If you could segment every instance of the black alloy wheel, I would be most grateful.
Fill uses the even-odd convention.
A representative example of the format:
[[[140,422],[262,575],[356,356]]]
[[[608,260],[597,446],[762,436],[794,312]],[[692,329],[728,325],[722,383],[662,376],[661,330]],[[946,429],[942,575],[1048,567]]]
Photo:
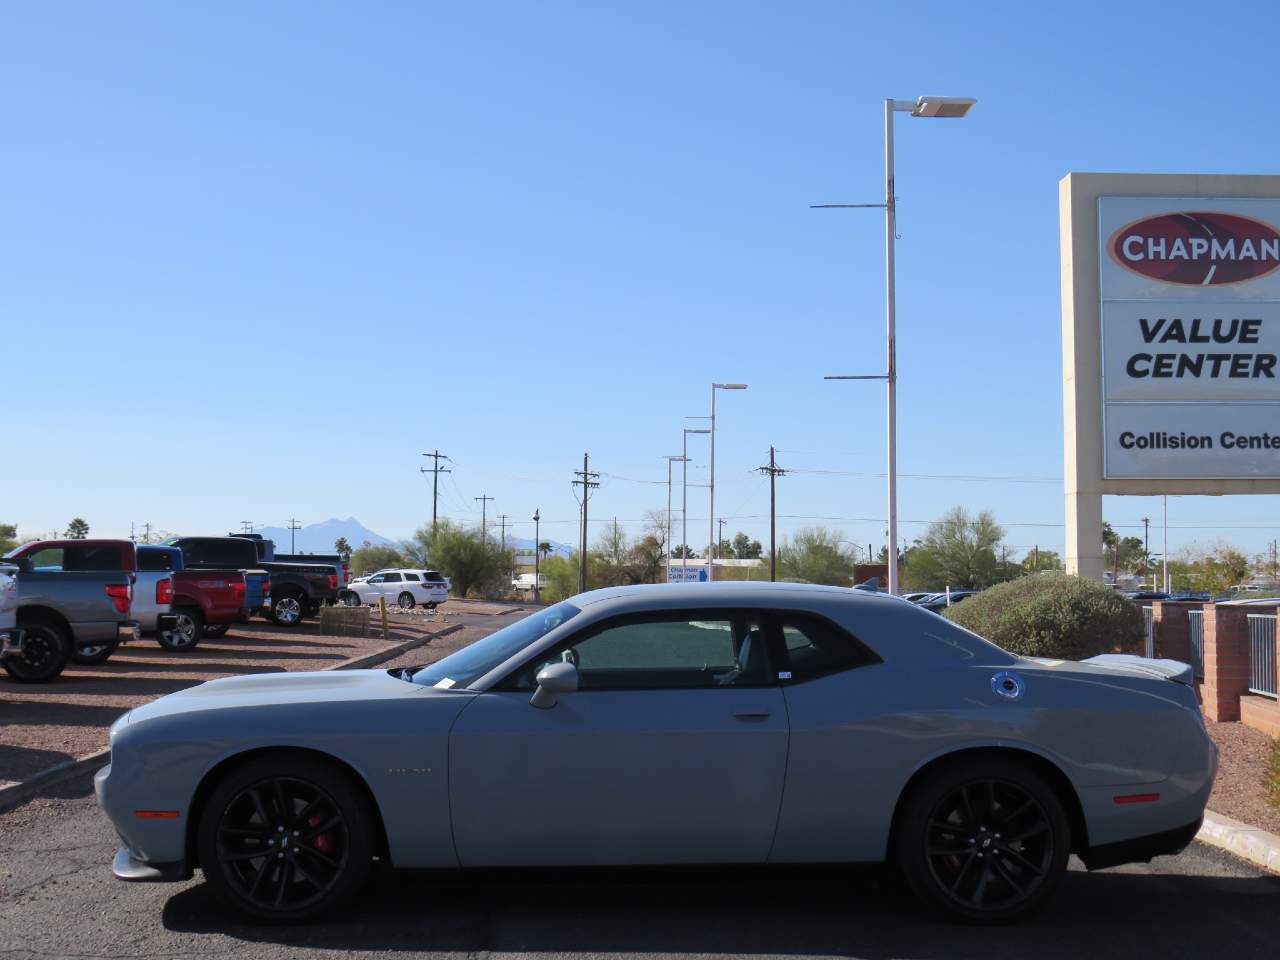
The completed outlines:
[[[6,657],[1,661],[5,670],[14,681],[29,683],[48,682],[60,675],[67,665],[70,655],[70,644],[64,629],[60,626],[49,623],[26,623],[21,626],[23,634],[21,655]]]
[[[1052,893],[1065,871],[1070,842],[1069,828],[1062,805],[1046,784],[1033,773],[1010,761],[980,761],[973,770],[952,766],[950,774],[930,779],[910,799],[900,837],[900,858],[908,880],[916,893],[951,915],[966,920],[1009,920],[1033,909]]]
[[[342,595],[342,603],[348,607],[357,607],[361,605],[361,602],[358,594],[353,591],[349,591]]]
[[[202,611],[193,608],[174,609],[175,625],[171,630],[159,630],[156,635],[157,641],[164,649],[175,652],[184,652],[196,648],[203,635],[204,621]]]
[[[80,648],[71,653],[70,660],[76,664],[85,665],[94,665],[106,662],[118,647],[118,641]]]
[[[410,592],[406,591],[400,594],[397,602],[399,607],[404,610],[409,610],[414,608],[416,604],[414,597]]]
[[[235,772],[216,788],[204,810],[199,827],[199,859],[206,878],[221,897],[246,913],[267,920],[295,920],[323,913],[362,885],[371,867],[373,848],[368,814],[347,777],[326,764],[305,759],[281,761],[279,757],[259,759]]]

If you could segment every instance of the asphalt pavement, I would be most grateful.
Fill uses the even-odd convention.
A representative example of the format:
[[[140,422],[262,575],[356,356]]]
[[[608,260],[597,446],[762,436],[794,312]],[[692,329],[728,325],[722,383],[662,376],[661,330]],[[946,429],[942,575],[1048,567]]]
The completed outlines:
[[[1217,849],[1197,844],[1180,856],[1089,875],[1074,864],[1056,898],[1036,916],[1011,927],[973,927],[942,922],[925,913],[881,871],[822,868],[398,874],[386,872],[342,914],[308,926],[249,925],[220,907],[198,878],[183,884],[122,884],[109,874],[116,839],[82,778],[0,816],[0,958],[219,957],[282,958],[475,956],[482,953],[592,958],[605,955],[690,958],[697,956],[920,958],[1136,960],[1140,958],[1275,958],[1280,950],[1280,881]]]

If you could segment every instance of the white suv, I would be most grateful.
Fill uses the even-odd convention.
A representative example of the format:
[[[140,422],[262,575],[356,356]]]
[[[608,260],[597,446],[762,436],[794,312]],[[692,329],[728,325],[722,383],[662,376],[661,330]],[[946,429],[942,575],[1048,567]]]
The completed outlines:
[[[411,609],[420,604],[431,610],[447,600],[451,584],[449,579],[436,571],[416,569],[390,569],[380,571],[364,580],[351,582],[340,598],[347,606],[376,605],[380,598],[385,598],[387,605],[396,605],[403,609]]]

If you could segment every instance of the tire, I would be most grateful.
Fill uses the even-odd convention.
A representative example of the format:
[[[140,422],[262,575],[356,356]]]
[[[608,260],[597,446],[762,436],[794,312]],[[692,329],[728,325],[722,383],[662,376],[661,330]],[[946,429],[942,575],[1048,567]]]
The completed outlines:
[[[425,605],[428,610],[435,610],[438,606],[437,602],[427,602]]]
[[[20,624],[24,634],[22,655],[7,657],[2,661],[4,669],[13,680],[25,683],[40,683],[52,681],[63,672],[70,658],[71,648],[66,629],[59,624],[44,622]]]
[[[162,630],[157,632],[156,637],[158,642],[164,649],[175,652],[185,652],[195,648],[203,637],[204,619],[202,611],[197,608],[184,607],[175,609],[173,613],[177,618],[177,624],[173,630]]]
[[[202,637],[206,639],[213,639],[220,638],[227,634],[230,628],[230,624],[204,624],[202,628]]]
[[[1053,893],[1065,872],[1070,848],[1070,827],[1061,801],[1043,779],[1019,762],[994,756],[946,764],[927,775],[907,797],[897,827],[897,861],[914,893],[933,908],[955,919],[982,922],[1008,921],[1033,911]]]
[[[341,595],[340,599],[343,605],[350,607],[357,607],[362,605],[359,595],[353,591],[347,591]]]
[[[294,594],[285,594],[271,599],[270,619],[279,626],[290,628],[298,626],[302,621],[306,608],[304,600]]]
[[[79,648],[70,654],[71,662],[82,665],[96,665],[106,662],[119,646],[118,641],[111,642],[90,647]]]
[[[257,919],[283,922],[333,914],[333,909],[354,895],[368,879],[375,851],[374,814],[362,792],[344,771],[329,763],[308,757],[275,754],[254,759],[230,771],[216,784],[199,817],[196,838],[198,858],[206,880],[217,896],[230,906]]]
[[[400,594],[397,600],[398,607],[403,610],[411,610],[417,605],[414,597],[410,592],[406,591]]]

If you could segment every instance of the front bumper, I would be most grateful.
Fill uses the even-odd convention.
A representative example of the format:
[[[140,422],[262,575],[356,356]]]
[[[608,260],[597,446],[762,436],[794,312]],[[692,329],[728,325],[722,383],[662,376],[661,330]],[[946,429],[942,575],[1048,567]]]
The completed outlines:
[[[190,879],[194,872],[183,862],[158,864],[154,863],[144,863],[135,859],[127,848],[121,847],[116,853],[112,863],[112,873],[118,879],[129,882],[180,882]]]

